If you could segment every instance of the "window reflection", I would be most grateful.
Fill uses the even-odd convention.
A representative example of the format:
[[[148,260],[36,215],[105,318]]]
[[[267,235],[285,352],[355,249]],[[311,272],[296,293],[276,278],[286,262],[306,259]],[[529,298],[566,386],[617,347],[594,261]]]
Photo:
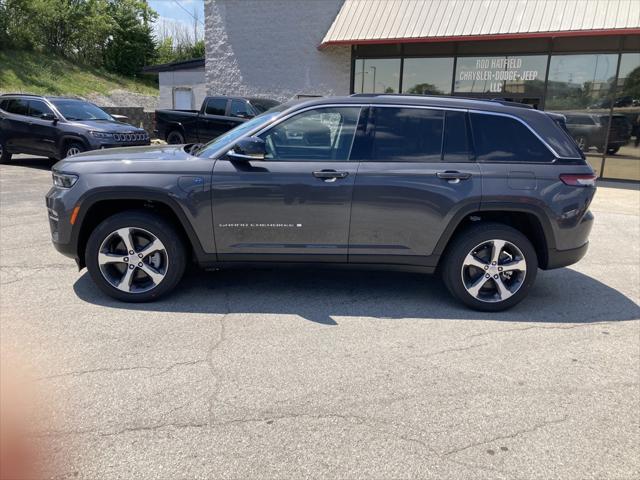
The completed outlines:
[[[400,58],[393,58],[391,59],[360,59],[356,61],[354,76],[354,93],[399,93],[400,65]]]
[[[579,54],[577,55],[553,55],[550,60],[545,108],[547,110],[565,114],[567,118],[567,128],[571,135],[581,148],[596,171],[600,174],[602,167],[602,156],[605,150],[605,144],[609,130],[609,145],[606,149],[612,149],[624,141],[620,137],[624,135],[620,127],[620,119],[613,119],[610,126],[609,117],[614,88],[618,54]]]
[[[403,93],[414,94],[450,94],[453,71],[453,58],[449,57],[447,58],[406,58],[404,62],[403,75]]]
[[[612,148],[608,149],[605,161],[603,177],[632,180],[640,180],[640,53],[624,53],[621,57],[616,92],[612,100],[614,114],[612,120],[612,131],[617,130],[621,143]]]

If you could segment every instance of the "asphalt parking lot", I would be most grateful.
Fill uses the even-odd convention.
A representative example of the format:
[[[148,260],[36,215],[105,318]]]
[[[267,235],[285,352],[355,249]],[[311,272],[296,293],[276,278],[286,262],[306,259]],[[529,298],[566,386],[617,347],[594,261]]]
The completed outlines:
[[[177,293],[160,302],[143,305],[121,304],[102,296],[86,274],[52,248],[43,197],[51,184],[47,160],[21,158],[0,167],[0,334],[4,351],[17,352],[36,369],[37,387],[49,400],[39,436],[50,445],[52,471],[60,478],[107,479],[282,478],[351,478],[624,479],[640,477],[640,190],[626,185],[600,189],[593,205],[596,218],[590,251],[582,262],[570,268],[540,273],[529,298],[511,311],[488,315],[465,309],[450,298],[437,278],[405,273],[374,272],[257,270],[190,273]]]

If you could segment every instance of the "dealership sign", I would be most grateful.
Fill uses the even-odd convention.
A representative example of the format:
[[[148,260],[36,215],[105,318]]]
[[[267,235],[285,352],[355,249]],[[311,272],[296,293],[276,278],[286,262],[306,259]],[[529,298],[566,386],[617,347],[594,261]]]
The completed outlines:
[[[489,92],[502,92],[505,81],[514,82],[520,82],[536,80],[539,75],[539,70],[527,70],[523,68],[523,61],[522,57],[482,57],[475,59],[475,66],[469,69],[462,69],[458,74],[458,81],[474,81],[489,82]]]

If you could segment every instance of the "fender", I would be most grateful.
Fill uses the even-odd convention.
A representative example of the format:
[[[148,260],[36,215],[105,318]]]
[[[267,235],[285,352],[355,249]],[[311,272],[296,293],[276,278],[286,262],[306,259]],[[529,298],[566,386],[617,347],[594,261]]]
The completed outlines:
[[[66,142],[70,140],[79,142],[88,150],[92,149],[89,144],[85,138],[76,134],[63,134],[59,139],[56,148],[62,160],[62,149]]]
[[[77,253],[79,246],[79,237],[86,215],[95,204],[102,201],[115,200],[121,201],[125,200],[144,200],[161,204],[170,208],[180,223],[186,234],[195,257],[198,263],[205,266],[217,264],[217,255],[213,253],[206,253],[191,223],[186,216],[179,204],[164,191],[151,188],[113,187],[99,187],[82,196],[77,203],[80,207],[78,217],[71,234],[71,241]]]
[[[491,212],[509,212],[533,214],[537,219],[542,227],[545,240],[549,249],[555,249],[555,237],[548,217],[540,207],[529,204],[521,204],[509,202],[482,202],[479,208],[473,205],[469,205],[460,209],[453,217],[451,221],[445,229],[439,240],[433,253],[441,256],[455,231],[465,218],[474,213]]]

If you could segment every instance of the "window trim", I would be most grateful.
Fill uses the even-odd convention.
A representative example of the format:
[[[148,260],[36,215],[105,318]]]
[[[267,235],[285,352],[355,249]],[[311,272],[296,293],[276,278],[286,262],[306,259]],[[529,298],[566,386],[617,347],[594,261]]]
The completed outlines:
[[[454,107],[445,107],[424,105],[398,104],[379,104],[367,102],[361,103],[334,103],[317,105],[313,105],[292,111],[265,126],[251,132],[247,132],[244,136],[237,138],[236,142],[243,138],[260,135],[264,132],[291,117],[309,110],[321,108],[356,107],[361,108],[361,115],[363,108],[381,107],[408,108],[419,108],[449,111],[458,111],[470,113],[477,113],[507,117],[515,120],[521,123],[533,133],[554,156],[553,162],[529,162],[544,165],[548,165],[554,163],[558,160],[582,160],[582,157],[567,157],[561,156],[526,122],[517,116],[507,113],[490,111],[479,109],[474,109]],[[478,162],[475,158],[475,144],[473,138],[473,133],[471,129],[471,135],[470,139],[472,143],[474,157],[473,161]],[[222,153],[215,157],[219,158],[223,157],[233,146],[223,149]],[[540,113],[545,114],[542,110]]]

